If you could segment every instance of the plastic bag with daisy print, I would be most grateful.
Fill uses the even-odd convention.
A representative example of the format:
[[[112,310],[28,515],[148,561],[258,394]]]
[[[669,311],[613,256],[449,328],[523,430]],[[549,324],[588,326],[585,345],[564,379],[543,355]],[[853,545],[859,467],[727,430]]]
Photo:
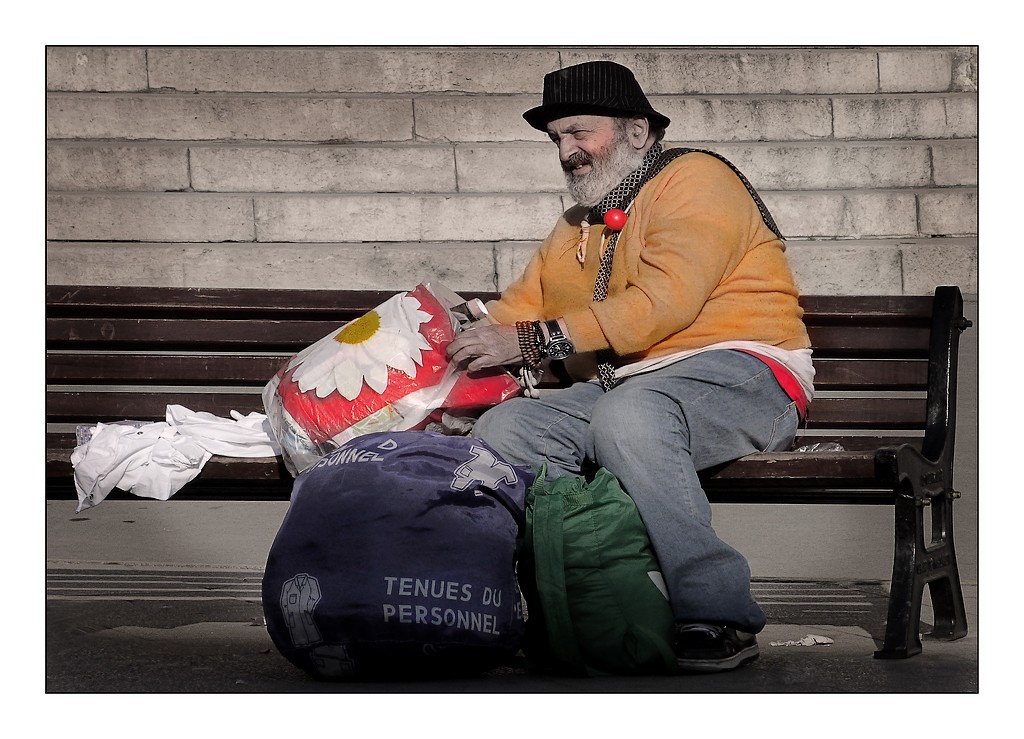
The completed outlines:
[[[292,357],[263,388],[265,411],[282,450],[285,467],[295,476],[350,439],[368,433],[422,429],[448,412],[460,417],[470,416],[520,393],[522,387],[512,375],[502,369],[471,373],[455,368],[444,352],[466,319],[455,308],[466,301],[439,283],[423,282],[411,291],[399,293],[360,317],[344,325]]]

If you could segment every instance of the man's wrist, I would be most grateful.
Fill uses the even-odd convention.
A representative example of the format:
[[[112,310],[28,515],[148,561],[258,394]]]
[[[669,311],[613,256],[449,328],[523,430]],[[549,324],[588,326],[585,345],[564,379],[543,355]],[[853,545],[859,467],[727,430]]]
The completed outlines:
[[[515,324],[517,332],[517,336],[524,365],[530,368],[535,369],[540,366],[543,358],[540,342],[537,335],[536,322],[520,321]]]
[[[539,344],[540,356],[556,360],[563,360],[575,352],[575,348],[561,319],[550,319],[552,320],[534,322],[535,329]]]

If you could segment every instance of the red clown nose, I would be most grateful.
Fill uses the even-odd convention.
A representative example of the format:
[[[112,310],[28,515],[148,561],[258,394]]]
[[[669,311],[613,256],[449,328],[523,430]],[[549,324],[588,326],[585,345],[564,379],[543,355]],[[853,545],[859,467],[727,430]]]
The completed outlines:
[[[607,229],[611,231],[620,231],[624,226],[627,220],[627,215],[622,209],[611,209],[604,214],[604,223]]]

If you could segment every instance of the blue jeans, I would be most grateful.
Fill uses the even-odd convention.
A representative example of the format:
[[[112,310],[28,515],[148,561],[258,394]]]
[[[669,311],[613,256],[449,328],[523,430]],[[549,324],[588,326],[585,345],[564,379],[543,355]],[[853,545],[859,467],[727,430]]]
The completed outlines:
[[[731,625],[756,634],[765,626],[765,616],[750,593],[750,569],[744,556],[719,539],[711,525],[712,510],[698,478],[698,471],[756,452],[789,449],[799,424],[796,406],[781,388],[768,367],[758,359],[741,352],[723,350],[698,354],[656,371],[628,377],[607,393],[595,382],[581,382],[537,399],[515,398],[488,410],[478,421],[472,434],[486,441],[511,462],[538,469],[546,461],[549,481],[564,475],[579,475],[586,462],[608,469],[637,504],[666,582],[677,621]]]

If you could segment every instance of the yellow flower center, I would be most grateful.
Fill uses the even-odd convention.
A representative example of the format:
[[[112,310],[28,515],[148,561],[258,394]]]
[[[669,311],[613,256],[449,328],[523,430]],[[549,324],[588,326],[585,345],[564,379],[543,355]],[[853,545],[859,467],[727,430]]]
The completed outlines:
[[[338,343],[347,344],[360,344],[371,338],[378,330],[381,324],[380,316],[374,311],[370,311],[361,317],[347,324],[334,338]]]

